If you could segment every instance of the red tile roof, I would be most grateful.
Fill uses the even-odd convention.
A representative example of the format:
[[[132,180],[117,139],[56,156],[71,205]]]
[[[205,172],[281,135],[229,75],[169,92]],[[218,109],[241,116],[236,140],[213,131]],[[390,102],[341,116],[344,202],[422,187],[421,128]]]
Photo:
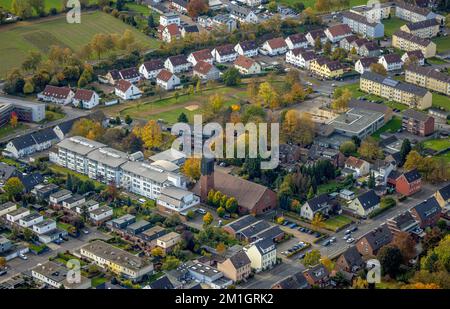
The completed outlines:
[[[272,49],[276,49],[281,48],[287,46],[286,42],[285,42],[284,38],[280,37],[279,37],[267,41],[269,45]]]
[[[252,59],[241,55],[235,60],[234,65],[248,69],[256,62]]]
[[[213,58],[211,53],[209,49],[204,49],[202,50],[196,51],[192,53],[192,54],[196,61],[206,60],[211,59]]]
[[[209,63],[204,61],[198,61],[196,65],[195,65],[193,69],[194,71],[204,75],[208,74],[213,67],[214,66]]]
[[[132,85],[131,83],[125,80],[118,80],[115,85],[115,88],[123,92],[126,92]]]
[[[164,69],[162,70],[161,70],[157,76],[157,79],[160,80],[164,81],[166,82],[170,80],[173,75],[170,71]]]
[[[328,30],[331,34],[333,37],[340,36],[347,34],[351,34],[352,32],[350,27],[346,24],[340,24],[328,28]]]
[[[90,90],[82,89],[78,89],[75,94],[74,99],[79,100],[86,101],[90,101],[93,95],[94,95],[94,91]]]
[[[43,95],[53,97],[58,99],[62,99],[67,98],[71,91],[72,90],[68,87],[59,87],[50,85],[46,85],[46,86],[43,92]]]

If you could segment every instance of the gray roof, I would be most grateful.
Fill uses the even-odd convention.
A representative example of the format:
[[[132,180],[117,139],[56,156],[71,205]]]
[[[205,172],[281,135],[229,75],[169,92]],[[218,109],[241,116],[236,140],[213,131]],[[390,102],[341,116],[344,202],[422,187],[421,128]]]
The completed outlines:
[[[380,203],[380,197],[377,195],[376,194],[374,190],[370,190],[358,196],[357,198],[361,204],[361,205],[365,211],[366,210],[374,207]]]
[[[40,217],[42,217],[42,215],[36,212],[37,213],[32,213],[26,216],[19,220],[21,220],[27,222],[31,221]]]
[[[236,232],[237,232],[249,226],[250,225],[254,224],[258,221],[254,216],[250,215],[246,215],[226,225]]]
[[[325,193],[326,194],[322,194],[307,201],[307,202],[312,211],[314,212],[321,209],[324,205],[328,205],[331,199],[329,195]]]
[[[424,96],[428,93],[428,90],[424,88],[419,87],[412,84],[401,82],[379,74],[371,72],[363,72],[365,73],[361,75],[361,78],[373,81],[374,82],[382,84],[389,87],[398,89],[402,91],[410,93],[414,93],[415,95],[423,97]]]
[[[424,201],[414,207],[413,208],[419,216],[421,220],[424,220],[431,216],[433,216],[437,213],[442,211],[439,204],[435,198],[436,197],[432,197],[427,200]]]
[[[238,269],[250,264],[251,264],[251,262],[247,255],[243,250],[239,251],[235,254],[229,258],[230,261],[236,269]]]
[[[350,266],[361,266],[365,263],[364,262],[361,255],[356,248],[356,246],[353,246],[349,248],[342,254],[343,257],[349,265]]]
[[[441,81],[446,83],[450,83],[450,76],[446,74],[442,73],[438,71],[432,67],[412,66],[406,67],[406,71],[414,72],[414,73],[418,74]]]
[[[378,112],[385,114],[390,111],[390,107],[387,106],[383,104],[379,104],[355,99],[351,99],[347,105],[351,108],[356,108],[360,109],[373,111]]]
[[[60,190],[56,192],[51,194],[50,197],[57,198],[70,194],[72,194],[72,192],[66,189],[61,189],[63,190]]]
[[[432,117],[427,114],[411,109],[402,112],[403,117],[408,118],[409,118],[420,121],[425,122]]]
[[[403,174],[408,182],[410,183],[415,181],[421,178],[421,177],[417,169],[413,169],[413,170],[406,172]]]
[[[363,24],[367,25],[371,27],[374,27],[378,24],[374,22],[370,22],[364,15],[359,14],[349,11],[344,11],[342,14],[343,17],[356,21]]]
[[[125,153],[121,151],[113,149],[113,148],[106,147],[104,148],[95,149],[87,155],[88,159],[95,161],[113,168],[116,168],[128,161],[128,155]]]
[[[0,205],[0,210],[2,210],[15,206],[17,207],[17,204],[11,202],[7,202],[5,203]]]
[[[439,26],[439,22],[435,19],[434,18],[432,19],[428,19],[421,21],[407,24],[406,26],[411,30],[417,30],[426,28],[434,26]]]
[[[159,183],[163,183],[167,180],[170,173],[165,171],[157,170],[148,163],[142,162],[137,162],[129,161],[121,166],[123,171],[143,177],[154,181]]]
[[[103,206],[101,207],[100,207],[96,209],[91,211],[90,213],[94,215],[99,215],[109,211],[113,209],[112,208],[108,206]]]
[[[274,286],[278,286],[282,288],[283,289],[301,289],[308,288],[309,284],[304,276],[303,272],[298,272],[281,280],[275,283]]]
[[[444,200],[448,200],[450,197],[450,183],[447,184],[447,185],[438,190],[438,191],[441,195]]]
[[[169,149],[156,154],[149,157],[149,160],[154,162],[156,161],[163,160],[171,162],[186,158],[186,154],[180,151],[171,148]]]
[[[94,150],[103,147],[107,146],[106,145],[80,136],[76,136],[72,137],[66,138],[56,145],[59,147],[64,148],[72,152],[74,152],[81,155],[85,155]]]
[[[427,16],[431,11],[432,10],[408,3],[404,1],[396,1],[396,6],[423,16]]]
[[[383,113],[367,109],[353,108],[352,109],[340,115],[329,124],[337,130],[340,130],[354,133],[354,135],[359,135],[359,133],[375,122],[379,121],[380,118],[385,118]]]
[[[392,34],[398,37],[415,43],[420,45],[421,46],[426,47],[433,42],[430,39],[418,37],[418,36],[408,33],[404,31],[399,30]]]
[[[370,232],[363,236],[367,241],[372,248],[373,250],[377,250],[383,246],[389,244],[392,240],[392,234],[386,224],[383,224],[383,225]]]

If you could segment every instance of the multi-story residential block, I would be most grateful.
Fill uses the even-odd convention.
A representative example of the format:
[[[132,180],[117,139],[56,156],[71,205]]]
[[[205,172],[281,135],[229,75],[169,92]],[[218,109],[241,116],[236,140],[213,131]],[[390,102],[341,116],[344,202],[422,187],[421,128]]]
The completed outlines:
[[[380,20],[389,18],[391,15],[392,3],[388,2],[386,3],[376,3],[376,5],[373,3],[368,3],[367,5],[361,6],[357,6],[350,9],[351,12],[365,16],[368,20],[375,21],[380,21]]]
[[[349,25],[345,24],[340,24],[332,26],[328,28],[324,31],[328,39],[331,43],[336,43],[343,39],[344,38],[352,35],[352,30]]]
[[[265,239],[261,239],[257,241],[250,244],[243,249],[247,255],[251,262],[251,268],[258,272],[263,271],[272,267],[276,264],[276,249],[275,244],[272,239],[267,238]]]
[[[120,249],[100,240],[96,240],[85,245],[80,248],[80,253],[82,257],[89,259],[101,267],[108,269],[113,272],[121,275],[134,281],[138,281],[146,275],[151,275],[153,272],[153,265],[144,259]]]
[[[400,27],[400,31],[401,30],[419,37],[422,38],[431,38],[436,36],[439,32],[440,24],[437,20],[438,19],[428,19],[421,21],[407,24]]]
[[[294,48],[296,49],[289,50],[286,54],[286,62],[301,68],[309,69],[311,61],[317,58],[316,54],[312,51],[307,51],[302,48]]]
[[[62,166],[83,174],[88,174],[88,164],[89,160],[87,156],[91,151],[101,148],[106,147],[106,145],[95,141],[84,138],[85,137],[74,136],[63,140],[57,144],[58,154],[58,164]]]
[[[189,2],[185,0],[171,0],[170,2],[170,6],[180,13],[183,14],[187,14],[188,12],[188,6]]]
[[[246,253],[241,250],[234,254],[230,257],[221,262],[218,262],[217,269],[223,273],[225,277],[229,278],[235,282],[239,282],[249,277],[251,273],[251,262]]]
[[[361,35],[368,38],[379,38],[384,36],[384,25],[380,22],[375,22],[362,15],[355,13],[351,11],[346,11],[342,13],[343,20],[342,18],[343,23],[348,25],[352,30],[352,31]]]
[[[436,53],[436,44],[429,39],[425,39],[403,31],[399,30],[393,34],[392,39],[392,46],[396,48],[400,49],[404,51],[409,51],[420,50],[423,54],[425,58],[435,57]]]
[[[120,166],[126,162],[129,158],[128,154],[108,147],[101,147],[103,148],[98,148],[92,151],[87,154],[87,175],[92,179],[98,180],[104,183],[111,184],[111,183],[116,184],[120,183],[121,173]]]
[[[432,103],[432,96],[430,92],[423,88],[410,84],[405,83],[371,72],[366,72],[360,76],[360,89],[367,93],[374,94],[383,98],[404,104],[420,109],[425,109],[431,107]]]
[[[253,57],[258,55],[258,46],[256,42],[254,41],[245,41],[237,43],[234,47],[234,49],[239,55],[249,57]]]
[[[69,270],[64,267],[51,261],[48,261],[42,264],[39,264],[31,270],[31,274],[33,278],[50,286],[57,289],[63,288],[66,289],[87,289],[91,287],[91,279],[81,276],[76,280],[70,280],[70,274],[68,274]]]
[[[342,76],[344,72],[342,64],[338,61],[333,61],[328,59],[324,57],[320,57],[315,59],[311,61],[309,70],[316,75],[322,78],[325,78],[330,79]]]
[[[261,72],[261,66],[259,63],[252,59],[244,56],[239,56],[234,63],[234,67],[239,70],[240,73],[244,75],[260,74]]]
[[[299,33],[297,34],[291,35],[286,38],[285,41],[287,45],[289,50],[291,50],[299,48],[307,48],[308,46],[308,41],[303,33]]]
[[[450,96],[450,76],[446,74],[442,73],[431,67],[409,66],[405,70],[405,81],[425,88],[445,94]]]
[[[389,72],[390,71],[400,70],[402,67],[403,63],[401,58],[400,55],[396,54],[389,54],[381,56],[380,55],[378,63],[382,64],[385,69]]]
[[[234,62],[237,57],[238,53],[234,50],[234,46],[231,44],[225,44],[227,45],[222,45],[215,48],[211,51],[211,53],[215,61],[219,63]]]
[[[411,109],[402,112],[402,129],[407,131],[413,134],[421,136],[427,136],[434,133],[435,125],[435,119],[427,114]]]
[[[409,3],[405,2],[401,0],[396,2],[395,16],[401,19],[411,22],[417,22],[429,19],[435,19],[437,15],[427,8],[420,7],[416,5]]]

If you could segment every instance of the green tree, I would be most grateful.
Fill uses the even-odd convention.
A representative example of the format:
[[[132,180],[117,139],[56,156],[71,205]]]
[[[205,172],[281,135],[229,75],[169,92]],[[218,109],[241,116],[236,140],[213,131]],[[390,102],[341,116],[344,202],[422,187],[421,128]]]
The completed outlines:
[[[21,18],[26,19],[31,17],[32,15],[32,8],[30,4],[29,0],[13,0],[11,5],[13,13]]]
[[[368,187],[371,189],[375,188],[376,184],[375,177],[373,172],[371,172],[369,176],[368,183]]]
[[[396,247],[390,246],[389,245],[381,248],[377,255],[377,258],[380,262],[383,273],[388,275],[392,278],[395,278],[399,271],[400,266],[403,260],[403,257],[400,250]]]
[[[341,144],[340,149],[340,150],[345,156],[349,156],[355,153],[356,151],[356,146],[353,141],[349,140]]]
[[[239,84],[240,84],[241,79],[240,78],[240,74],[238,70],[236,68],[232,67],[231,67],[224,72],[222,77],[224,82],[226,86],[235,86]]]
[[[178,117],[177,121],[183,123],[187,123],[189,122],[188,119],[187,115],[183,112],[178,116]]]
[[[308,252],[306,253],[304,258],[303,260],[303,264],[308,267],[313,266],[319,264],[321,257],[320,251],[316,249],[315,249]]]
[[[399,155],[400,155],[400,159],[399,166],[403,166],[403,165],[405,162],[408,155],[412,149],[409,139],[404,139],[402,143]]]
[[[177,268],[181,262],[178,258],[177,258],[173,256],[170,255],[166,256],[162,264],[162,269],[168,271],[168,270],[172,270]]]
[[[18,177],[12,177],[8,179],[3,187],[3,189],[9,198],[10,200],[14,200],[23,192],[25,188],[23,184]]]
[[[272,13],[276,13],[278,9],[278,6],[276,2],[274,1],[270,1],[267,6],[268,11]]]
[[[227,200],[226,205],[226,210],[231,213],[235,213],[237,211],[238,207],[238,203],[236,199],[233,197],[231,197]]]
[[[224,208],[223,207],[219,207],[218,209],[217,207],[217,215],[222,218],[225,214],[226,212]]]

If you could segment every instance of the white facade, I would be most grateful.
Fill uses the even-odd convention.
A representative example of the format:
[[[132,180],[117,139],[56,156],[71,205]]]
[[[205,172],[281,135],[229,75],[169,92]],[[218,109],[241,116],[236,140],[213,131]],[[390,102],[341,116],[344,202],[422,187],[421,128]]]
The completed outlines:
[[[258,272],[262,271],[271,267],[276,264],[276,250],[275,245],[271,246],[267,248],[263,249],[256,247],[259,244],[255,243],[248,246],[249,247],[244,247],[244,251],[247,255],[251,262],[251,268]]]
[[[253,49],[244,50],[240,44],[241,43],[239,43],[235,45],[234,50],[240,55],[242,55],[250,58],[258,55],[258,49],[257,47]]]
[[[71,89],[66,97],[59,97],[50,95],[46,95],[43,93],[42,92],[37,95],[37,98],[44,101],[49,102],[55,103],[57,104],[66,105],[71,103],[75,94]]]
[[[159,85],[162,88],[166,90],[171,90],[175,88],[176,86],[180,85],[180,80],[175,74],[171,74],[173,75],[167,80],[163,80],[159,78],[158,77],[156,81],[158,86]]]
[[[188,61],[185,62],[181,64],[173,64],[170,60],[170,58],[168,58],[164,63],[164,67],[172,73],[174,74],[183,72],[188,71],[189,71],[192,66],[192,65],[193,64]]]
[[[100,104],[99,103],[100,98],[98,94],[94,91],[92,97],[88,100],[79,100],[76,98],[73,99],[73,102],[74,106],[79,107],[81,107],[85,109],[91,109]]]
[[[141,90],[140,92],[139,88],[132,84],[124,91],[116,87],[115,90],[115,95],[119,97],[124,100],[130,100],[139,99],[142,95]]]
[[[388,63],[384,57],[385,56],[381,56],[379,59],[378,63],[382,64],[386,71],[391,71],[398,70],[402,69],[403,62],[398,62]]]
[[[309,69],[310,64],[312,60],[313,59],[305,59],[301,53],[296,53],[295,51],[291,50],[289,50],[286,54],[286,62],[298,67],[306,69]]]
[[[292,42],[291,38],[290,36],[286,38],[285,41],[287,45],[290,50],[297,48],[307,48],[308,46],[308,42],[307,40],[300,42],[295,42],[297,43]]]
[[[6,219],[11,222],[17,222],[21,219],[29,215],[30,213],[30,211],[28,209],[24,208],[19,208],[19,209],[10,213],[9,213],[6,215]]]
[[[151,79],[155,79],[156,77],[163,68],[157,68],[153,70],[148,70],[144,63],[139,68],[139,73],[144,76],[147,80]]]
[[[263,45],[263,49],[264,49],[268,51],[269,55],[274,56],[284,54],[286,53],[288,49],[287,45],[282,46],[278,47],[273,47],[267,40]]]
[[[104,207],[97,208],[89,212],[89,216],[91,220],[97,223],[97,222],[101,222],[112,217],[113,215],[113,210],[112,208],[107,206],[102,206]]]
[[[238,54],[236,52],[232,53],[220,53],[217,49],[213,49],[211,53],[213,57],[216,62],[221,63],[232,62],[236,60]]]
[[[165,27],[171,24],[175,24],[179,26],[180,26],[180,17],[178,14],[172,13],[168,13],[160,15],[160,17],[159,21],[160,25]]]
[[[37,234],[39,235],[47,233],[56,229],[56,221],[48,219],[37,224],[33,225],[33,231]]]
[[[34,225],[43,221],[44,219],[42,215],[34,214],[29,215],[29,216],[19,219],[19,224],[21,227],[28,228]]]

